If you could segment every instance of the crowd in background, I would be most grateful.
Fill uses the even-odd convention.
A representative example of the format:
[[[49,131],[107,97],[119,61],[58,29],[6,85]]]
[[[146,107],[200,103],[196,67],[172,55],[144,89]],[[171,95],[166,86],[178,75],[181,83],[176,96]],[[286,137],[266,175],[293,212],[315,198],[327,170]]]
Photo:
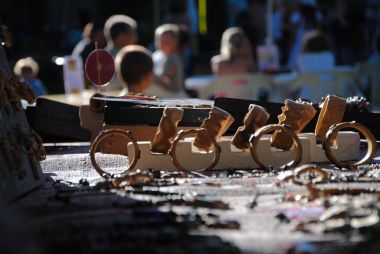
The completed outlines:
[[[313,62],[326,61],[326,66],[345,65],[354,65],[360,62],[370,61],[379,62],[380,0],[365,0],[361,1],[349,0],[318,1],[314,0],[274,0],[271,16],[267,16],[267,0],[243,0],[207,1],[208,12],[208,30],[204,32],[199,31],[198,0],[166,0],[161,8],[160,26],[152,26],[149,30],[144,20],[139,19],[139,13],[121,13],[115,10],[118,15],[113,15],[105,20],[98,15],[82,9],[78,17],[79,25],[68,27],[55,45],[56,51],[41,47],[37,49],[23,43],[33,43],[32,35],[24,30],[9,16],[3,14],[2,22],[8,25],[16,42],[16,47],[7,52],[11,62],[20,75],[24,75],[19,65],[31,63],[22,58],[33,56],[40,65],[40,76],[46,85],[39,84],[39,95],[48,92],[53,93],[59,91],[47,72],[56,67],[47,67],[54,64],[51,60],[52,56],[73,54],[81,56],[84,62],[88,55],[95,47],[95,41],[98,47],[107,49],[115,58],[123,47],[137,44],[152,52],[153,72],[152,82],[159,84],[162,88],[175,92],[184,90],[184,79],[190,75],[212,73],[217,75],[258,72],[257,47],[268,43],[268,30],[266,24],[271,24],[271,42],[278,47],[280,65],[282,69],[308,70]],[[36,79],[37,72],[30,74],[33,68],[25,70],[27,79]]]

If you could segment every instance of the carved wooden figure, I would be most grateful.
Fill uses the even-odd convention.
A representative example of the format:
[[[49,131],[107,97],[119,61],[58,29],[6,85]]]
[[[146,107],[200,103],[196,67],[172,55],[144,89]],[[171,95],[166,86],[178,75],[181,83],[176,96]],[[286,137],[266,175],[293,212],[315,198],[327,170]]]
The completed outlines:
[[[319,115],[315,130],[316,139],[320,141],[325,141],[327,132],[332,125],[342,122],[346,106],[346,99],[336,96],[332,95],[328,95],[325,99],[323,103],[322,108]]]
[[[316,112],[313,106],[306,102],[296,102],[289,99],[285,100],[285,105],[281,108],[283,113],[278,116],[279,124],[288,125],[296,134],[300,133],[303,129],[310,121],[315,116]],[[272,137],[272,146],[284,150],[288,150],[293,146],[293,141],[291,137],[285,133],[280,131],[276,131]]]
[[[151,151],[155,153],[159,153],[166,154],[170,147],[173,139],[177,134],[178,130],[177,126],[179,121],[181,121],[184,111],[183,109],[179,108],[165,108],[157,130],[157,132],[151,144]]]
[[[213,107],[209,114],[209,118],[202,123],[201,128],[206,129],[209,134],[217,140],[219,140],[221,136],[225,133],[234,121],[234,118],[227,112],[217,107]],[[212,142],[208,136],[201,132],[195,137],[194,141],[194,145],[201,150],[208,152],[212,146]]]
[[[248,113],[245,116],[243,122],[243,126],[240,126],[232,138],[231,142],[236,148],[244,150],[249,149],[249,139],[251,135],[258,129],[266,124],[270,116],[266,109],[260,106],[254,104],[250,104]]]

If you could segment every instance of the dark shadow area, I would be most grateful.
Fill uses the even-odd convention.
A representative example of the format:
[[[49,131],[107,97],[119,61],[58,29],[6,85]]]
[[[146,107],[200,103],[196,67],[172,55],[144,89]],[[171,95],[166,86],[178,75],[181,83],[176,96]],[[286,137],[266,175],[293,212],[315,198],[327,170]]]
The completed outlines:
[[[217,236],[196,234],[196,230],[205,226],[204,216],[199,215],[196,211],[180,213],[173,212],[170,207],[164,211],[151,201],[143,201],[132,198],[124,192],[117,194],[109,190],[98,191],[83,184],[82,186],[63,182],[56,182],[48,176],[44,186],[16,202],[8,209],[2,212],[0,218],[0,253],[66,253],[183,253],[241,253],[238,249]],[[171,194],[159,193],[164,197]]]

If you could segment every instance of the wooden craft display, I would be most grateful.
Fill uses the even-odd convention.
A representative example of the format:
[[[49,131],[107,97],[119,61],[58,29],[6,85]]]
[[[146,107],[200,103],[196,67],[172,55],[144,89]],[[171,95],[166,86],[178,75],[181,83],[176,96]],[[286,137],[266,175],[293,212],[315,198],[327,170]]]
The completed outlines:
[[[239,169],[279,167],[286,166],[294,167],[298,165],[313,162],[331,162],[340,167],[354,168],[371,161],[377,148],[376,141],[370,130],[364,126],[353,122],[340,123],[344,117],[346,100],[335,96],[327,96],[317,122],[314,133],[301,133],[304,129],[313,119],[317,111],[312,104],[304,101],[298,101],[286,100],[278,117],[278,124],[265,125],[270,117],[265,108],[254,104],[250,105],[243,121],[243,125],[238,127],[234,135],[221,137],[231,126],[235,119],[229,112],[216,106],[211,107],[200,104],[195,107],[180,100],[167,101],[133,95],[129,98],[115,97],[105,97],[101,94],[92,98],[91,111],[98,113],[104,109],[103,130],[93,141],[90,152],[91,160],[93,165],[100,175],[107,178],[113,176],[101,169],[96,160],[95,153],[98,152],[127,155],[131,162],[125,171],[119,175],[119,179],[128,176],[128,170],[141,169],[189,171],[197,171],[215,169]],[[86,65],[94,67],[92,72],[86,71],[87,75],[91,74],[95,77],[93,83],[99,86],[106,84],[107,78],[101,82],[99,69],[100,61],[96,58],[87,60]],[[349,128],[354,128],[367,138],[368,150],[364,158],[355,163],[344,163],[358,159],[360,147],[360,133],[342,130]],[[127,137],[132,143],[121,140],[120,136]],[[199,127],[194,126],[200,119],[204,119]],[[196,117],[196,113],[203,113],[202,117]],[[205,109],[208,113],[208,118],[204,118]],[[143,110],[147,110],[148,115],[142,115]],[[183,119],[187,119],[189,124],[185,125]],[[162,116],[158,125],[157,116]],[[184,125],[177,127],[182,120]],[[112,104],[117,105],[111,110],[106,110],[112,108]],[[133,116],[133,111],[140,111]],[[191,110],[203,108],[204,110]],[[109,65],[114,65],[111,60]],[[160,111],[161,115],[154,112]],[[99,103],[94,104],[96,99]]]
[[[8,37],[0,34],[0,203],[7,203],[42,184],[44,180],[39,163],[39,160],[45,159],[45,151],[42,145],[42,141],[37,134],[30,129],[21,103],[21,99],[31,102],[35,101],[34,94],[28,85],[19,77],[12,74],[9,68],[2,45],[2,38]]]
[[[300,164],[312,163],[331,162],[340,167],[354,168],[371,161],[377,148],[375,139],[369,130],[365,127],[352,122],[330,126],[326,136],[327,143],[320,144],[315,133],[297,133],[289,126],[278,124],[266,125],[258,129],[246,140],[248,135],[244,134],[238,141],[239,148],[234,145],[234,139],[246,129],[253,133],[253,128],[264,124],[270,115],[264,109],[255,105],[250,105],[243,124],[237,131],[234,136],[221,136],[232,123],[232,116],[227,112],[215,107],[210,111],[209,118],[205,119],[201,127],[186,131],[181,130],[173,140],[173,133],[181,116],[173,118],[172,109],[165,109],[157,134],[161,141],[165,141],[165,149],[161,149],[158,153],[151,148],[156,146],[149,141],[141,141],[127,144],[127,153],[129,160],[133,160],[134,169],[140,169],[191,171],[198,171],[214,169],[218,170],[233,169],[267,168],[271,167],[278,168],[287,165],[294,167]],[[286,116],[289,123],[299,123],[295,125],[300,131],[316,112],[302,105],[294,106],[294,102],[285,101],[293,106],[283,108],[282,114]],[[273,137],[279,131],[290,136],[294,144],[284,150],[273,147]],[[342,131],[347,128],[354,128],[364,135],[368,143],[368,151],[364,158],[355,163],[344,163],[344,162],[358,160],[360,147],[360,134],[352,131]],[[166,129],[171,132],[164,134],[166,126],[165,122],[169,122],[171,127]],[[108,134],[123,131],[116,129],[108,131]],[[257,119],[253,120],[255,107],[257,111]],[[92,149],[91,158],[95,158],[94,153],[96,149]],[[325,123],[329,121],[320,116],[321,121]],[[296,119],[304,116],[307,120]],[[241,144],[249,146],[249,152],[245,147]],[[197,138],[202,142],[197,144]],[[171,141],[171,147],[167,148]],[[284,145],[281,141],[278,145]],[[328,110],[332,112],[333,108]]]

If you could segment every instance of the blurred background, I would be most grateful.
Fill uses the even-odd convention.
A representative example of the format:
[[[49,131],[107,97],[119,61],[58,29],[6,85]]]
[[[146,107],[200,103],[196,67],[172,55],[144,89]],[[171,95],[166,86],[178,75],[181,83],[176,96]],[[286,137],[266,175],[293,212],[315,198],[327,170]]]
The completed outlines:
[[[188,27],[189,35],[188,41],[191,53],[185,66],[185,77],[211,73],[210,58],[219,53],[222,34],[228,27],[237,26],[243,29],[254,49],[266,42],[268,30],[267,26],[271,26],[272,39],[280,51],[280,66],[290,68],[288,63],[296,35],[295,21],[297,12],[314,28],[324,33],[327,37],[337,65],[354,65],[366,61],[378,53],[376,49],[376,38],[380,30],[380,0],[320,0],[314,1],[284,0],[272,1],[273,8],[268,18],[267,0],[148,0],[144,1],[130,0],[19,0],[1,0],[0,22],[7,25],[14,43],[13,47],[5,50],[12,67],[19,58],[31,56],[39,63],[39,77],[45,85],[49,93],[64,93],[62,67],[53,63],[56,56],[71,55],[75,46],[82,38],[85,25],[90,22],[103,24],[108,17],[114,14],[126,14],[138,22],[138,43],[154,51],[154,30],[161,24],[174,20],[185,23]],[[257,57],[255,49],[253,56]]]

